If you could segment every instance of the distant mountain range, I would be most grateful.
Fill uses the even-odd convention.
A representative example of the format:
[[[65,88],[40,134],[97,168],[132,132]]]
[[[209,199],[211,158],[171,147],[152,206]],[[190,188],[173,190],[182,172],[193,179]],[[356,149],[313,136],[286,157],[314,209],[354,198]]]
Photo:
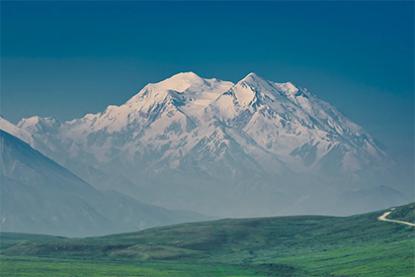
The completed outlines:
[[[194,221],[203,217],[187,212],[172,211],[149,205],[143,204],[132,198],[113,191],[103,192],[99,191],[63,167],[43,155],[19,139],[0,129],[1,158],[0,163],[0,193],[1,197],[0,210],[0,230],[29,233],[35,233],[54,234],[70,236],[81,236],[140,230],[144,228],[182,222]]]
[[[332,106],[305,89],[298,88],[292,83],[278,83],[265,80],[252,72],[236,83],[214,79],[204,79],[192,72],[180,73],[158,83],[147,85],[124,104],[117,106],[109,105],[105,111],[64,122],[51,118],[33,117],[22,119],[13,129],[16,134],[36,149],[57,161],[100,190],[117,191],[147,203],[171,209],[191,210],[214,216],[255,216],[308,213],[335,214],[345,214],[391,206],[408,201],[401,192],[393,188],[393,179],[388,175],[391,163],[386,154],[366,131],[345,117]]]

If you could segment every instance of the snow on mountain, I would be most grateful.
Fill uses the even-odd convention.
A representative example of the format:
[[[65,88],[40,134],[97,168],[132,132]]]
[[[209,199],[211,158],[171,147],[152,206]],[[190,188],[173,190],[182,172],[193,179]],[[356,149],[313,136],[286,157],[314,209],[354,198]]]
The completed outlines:
[[[372,138],[364,132],[362,128],[347,119],[327,103],[319,99],[307,91],[296,88],[292,83],[276,83],[263,80],[253,73],[251,73],[217,99],[213,105],[221,118],[225,122],[230,126],[242,130],[259,145],[293,165],[297,168],[303,169],[322,165],[318,163],[331,152],[341,146],[343,156],[340,161],[342,169],[352,172],[362,169],[363,163],[367,163],[373,160],[381,160],[385,154],[375,145]]]
[[[37,117],[21,120],[17,126],[35,137],[34,146],[83,176],[83,165],[88,165],[101,172],[115,174],[137,185],[138,195],[145,191],[150,202],[176,208],[188,208],[185,201],[193,197],[190,192],[194,190],[216,197],[223,190],[243,192],[239,200],[249,201],[252,187],[262,191],[256,194],[259,198],[269,193],[279,193],[287,187],[294,188],[290,184],[300,182],[294,177],[309,174],[318,182],[334,183],[332,177],[347,176],[348,182],[369,174],[367,169],[381,167],[386,158],[385,154],[362,128],[345,117],[332,106],[305,89],[299,88],[291,83],[278,83],[265,80],[252,72],[236,83],[214,79],[204,79],[191,72],[177,74],[160,82],[147,85],[124,104],[117,106],[111,105],[103,112],[60,123],[52,118],[42,119]],[[176,202],[169,194],[173,191],[182,195]],[[206,207],[199,211],[209,213],[208,200]],[[192,208],[201,208],[195,199]],[[162,190],[166,195],[160,196]]]
[[[23,129],[16,126],[2,117],[0,115],[0,130],[2,130],[30,144],[33,143],[32,137],[30,133],[27,131]]]

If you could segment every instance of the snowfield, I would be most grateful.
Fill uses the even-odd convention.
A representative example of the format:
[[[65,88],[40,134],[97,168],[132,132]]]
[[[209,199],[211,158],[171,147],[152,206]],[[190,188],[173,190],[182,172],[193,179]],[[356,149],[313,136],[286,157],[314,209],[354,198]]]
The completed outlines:
[[[378,181],[388,162],[387,156],[370,135],[358,125],[345,117],[332,106],[309,91],[289,82],[281,83],[266,80],[253,73],[234,83],[217,79],[205,79],[191,72],[177,74],[165,80],[147,85],[121,106],[110,105],[102,112],[63,122],[50,118],[34,117],[23,119],[17,124],[18,129],[28,135],[31,146],[64,165],[98,188],[115,190],[132,195],[140,200],[170,208],[189,209],[208,214],[240,216],[300,212],[318,212],[322,200],[329,196],[341,197],[342,192],[372,189],[379,185]],[[218,205],[212,205],[212,199]],[[329,205],[338,205],[333,201]]]

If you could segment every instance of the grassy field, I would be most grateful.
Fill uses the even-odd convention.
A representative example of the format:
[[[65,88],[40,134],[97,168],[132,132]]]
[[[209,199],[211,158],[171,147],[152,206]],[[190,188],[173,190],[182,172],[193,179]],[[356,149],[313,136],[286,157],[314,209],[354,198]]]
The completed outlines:
[[[286,277],[325,276],[374,276],[378,277],[415,276],[415,228],[408,226],[378,221],[377,217],[384,212],[384,211],[348,217],[303,216],[247,219],[230,219],[207,222],[184,224],[150,229],[139,232],[81,239],[70,239],[59,237],[4,233],[1,236],[0,276],[36,276],[49,277],[69,276],[73,277],[88,276],[282,276]],[[396,209],[390,216],[394,218],[411,219],[415,209],[415,204],[410,204]]]
[[[171,277],[216,276],[220,277],[225,276],[245,277],[252,276],[266,276],[255,270],[236,266],[216,264],[212,265],[208,264],[176,263],[178,262],[146,263],[138,262],[85,260],[25,257],[2,257],[0,265],[0,276],[10,276],[45,277],[51,276],[56,277],[111,277],[144,276]]]

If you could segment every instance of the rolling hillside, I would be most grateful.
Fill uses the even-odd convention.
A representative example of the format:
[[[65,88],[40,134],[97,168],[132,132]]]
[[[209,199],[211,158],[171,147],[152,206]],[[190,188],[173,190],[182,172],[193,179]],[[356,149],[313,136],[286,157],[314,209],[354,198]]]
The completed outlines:
[[[65,272],[65,267],[70,263],[79,269],[79,274],[70,276],[85,276],[86,269],[82,270],[89,263],[94,265],[95,271],[89,271],[90,276],[125,276],[137,274],[142,270],[144,276],[382,276],[414,276],[414,264],[415,228],[408,226],[377,220],[386,211],[381,211],[348,217],[306,216],[242,219],[227,219],[207,222],[183,224],[149,229],[139,232],[81,239],[68,239],[60,237],[35,237],[22,234],[3,233],[1,250],[4,273],[8,276],[27,276],[20,272],[13,271],[13,268],[49,268],[51,261],[62,266],[60,272]],[[394,217],[402,213],[414,212],[414,203],[394,209],[390,216]]]

